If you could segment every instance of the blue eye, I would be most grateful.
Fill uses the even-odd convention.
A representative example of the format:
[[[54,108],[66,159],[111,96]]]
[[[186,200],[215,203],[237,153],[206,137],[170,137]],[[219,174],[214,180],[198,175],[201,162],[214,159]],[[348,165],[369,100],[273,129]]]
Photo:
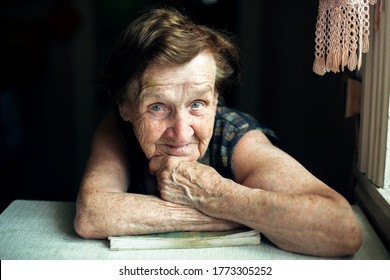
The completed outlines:
[[[163,106],[159,104],[155,104],[151,106],[150,109],[151,110],[156,112],[159,111],[163,110]]]
[[[196,101],[192,103],[191,106],[193,109],[198,109],[204,106],[204,103],[200,101]]]

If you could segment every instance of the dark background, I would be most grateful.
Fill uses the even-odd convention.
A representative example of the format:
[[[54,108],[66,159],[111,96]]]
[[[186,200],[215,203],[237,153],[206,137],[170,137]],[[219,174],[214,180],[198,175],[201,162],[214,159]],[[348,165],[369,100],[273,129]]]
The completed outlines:
[[[270,1],[230,0],[209,1],[193,0],[184,1],[74,0],[1,0],[0,8],[0,213],[13,199],[32,199],[74,201],[77,194],[80,180],[88,157],[90,141],[96,126],[110,107],[110,103],[106,95],[93,86],[94,75],[104,63],[114,40],[139,9],[147,5],[161,2],[180,6],[196,20],[217,28],[225,29],[235,34],[239,40],[243,56],[243,75],[241,83],[227,98],[229,104],[250,113],[278,134],[280,147],[303,164],[308,170],[342,194],[352,203],[353,169],[356,138],[356,118],[344,118],[344,80],[352,73],[317,75],[313,73],[314,45],[318,1]]]

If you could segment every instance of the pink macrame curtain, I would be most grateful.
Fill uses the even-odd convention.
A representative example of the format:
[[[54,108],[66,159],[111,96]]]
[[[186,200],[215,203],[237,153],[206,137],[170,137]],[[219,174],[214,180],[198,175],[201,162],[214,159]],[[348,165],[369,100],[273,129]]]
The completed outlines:
[[[369,10],[370,6],[375,4],[378,0],[320,0],[316,27],[315,52],[315,58],[313,66],[313,71],[319,75],[323,75],[327,72],[340,72],[346,67],[350,70],[360,69],[362,62],[362,53],[368,52],[369,46]]]

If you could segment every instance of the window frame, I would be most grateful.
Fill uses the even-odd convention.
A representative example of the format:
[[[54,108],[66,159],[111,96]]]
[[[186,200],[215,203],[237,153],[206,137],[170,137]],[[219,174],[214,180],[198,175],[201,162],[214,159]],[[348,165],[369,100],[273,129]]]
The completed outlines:
[[[357,181],[355,189],[355,196],[356,202],[360,205],[388,248],[390,248],[390,96],[390,6],[380,15],[380,21],[376,27],[374,11],[370,11],[370,51],[366,54],[362,72],[362,106],[360,120],[360,135],[358,151],[358,160],[355,173]]]

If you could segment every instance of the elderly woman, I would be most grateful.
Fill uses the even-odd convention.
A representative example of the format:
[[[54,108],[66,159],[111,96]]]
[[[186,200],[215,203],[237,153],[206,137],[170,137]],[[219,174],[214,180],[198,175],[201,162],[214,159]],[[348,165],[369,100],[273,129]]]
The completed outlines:
[[[309,173],[302,165],[272,144],[273,134],[248,115],[224,106],[221,96],[238,76],[238,50],[227,36],[210,28],[196,24],[174,9],[153,9],[141,15],[130,24],[119,39],[100,78],[100,82],[107,88],[116,104],[116,111],[104,119],[94,137],[90,156],[77,200],[77,213],[75,219],[75,228],[78,234],[85,238],[105,238],[112,235],[127,235],[177,231],[222,231],[246,226],[258,230],[281,249],[307,254],[325,256],[339,256],[353,254],[360,246],[361,234],[359,225],[348,202],[339,194]]]

